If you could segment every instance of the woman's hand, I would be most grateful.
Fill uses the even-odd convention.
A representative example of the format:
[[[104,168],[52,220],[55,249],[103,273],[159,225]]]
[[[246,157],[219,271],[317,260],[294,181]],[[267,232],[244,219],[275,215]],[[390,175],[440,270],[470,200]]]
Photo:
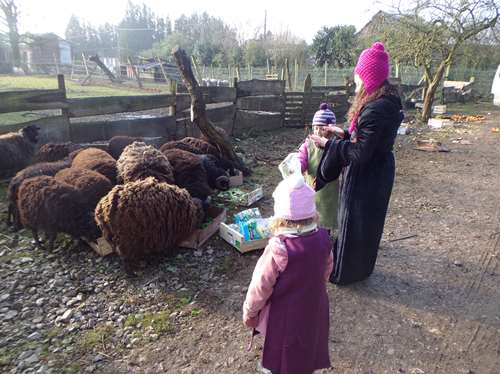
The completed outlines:
[[[327,138],[312,134],[312,135],[309,136],[309,139],[311,139],[317,147],[324,148],[328,140]]]
[[[337,126],[331,125],[324,127],[324,130],[331,133],[341,139],[343,139],[345,134],[343,129]]]

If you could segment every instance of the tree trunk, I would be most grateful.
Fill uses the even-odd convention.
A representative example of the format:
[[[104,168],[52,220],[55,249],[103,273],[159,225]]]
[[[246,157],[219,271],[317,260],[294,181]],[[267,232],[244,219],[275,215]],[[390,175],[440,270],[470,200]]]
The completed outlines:
[[[206,109],[202,93],[192,71],[190,60],[187,56],[185,51],[178,47],[174,47],[173,54],[182,76],[184,82],[191,97],[191,101],[193,120],[200,130],[219,150],[229,161],[231,161],[234,167],[240,170],[247,176],[251,174],[250,170],[236,154],[233,149],[231,144],[224,139],[223,136],[216,131],[213,125],[208,119],[206,115]]]
[[[425,93],[421,118],[423,122],[427,122],[430,118],[435,95],[443,77],[446,67],[446,63],[442,62],[438,68],[432,80],[426,90]]]
[[[18,14],[16,5],[12,2],[2,2],[1,6],[1,10],[3,11],[5,16],[5,20],[7,24],[9,37],[9,42],[11,47],[12,55],[12,64],[16,67],[21,67],[21,59],[19,47],[19,35],[17,25],[17,18]]]

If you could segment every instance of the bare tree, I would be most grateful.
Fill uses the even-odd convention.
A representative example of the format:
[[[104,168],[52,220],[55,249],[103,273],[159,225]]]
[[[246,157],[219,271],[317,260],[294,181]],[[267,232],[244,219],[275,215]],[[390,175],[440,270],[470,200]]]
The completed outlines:
[[[4,22],[8,29],[9,40],[12,52],[12,62],[14,66],[19,67],[21,63],[21,60],[19,46],[19,36],[17,24],[18,20],[18,10],[14,0],[0,0],[0,8],[3,13],[2,21]]]
[[[215,129],[213,124],[208,119],[206,113],[206,108],[204,99],[198,83],[195,78],[192,69],[190,60],[185,51],[176,45],[172,52],[180,71],[184,83],[191,97],[191,102],[193,121],[204,135],[209,139],[212,144],[218,148],[222,155],[228,159],[232,163],[234,167],[240,170],[247,176],[251,174],[251,171],[238,156],[235,152],[231,144]]]
[[[383,32],[383,36],[394,59],[403,62],[411,62],[417,67],[423,67],[425,82],[424,100],[422,114],[422,120],[427,121],[430,116],[435,95],[447,68],[451,66],[464,43],[479,34],[494,28],[499,19],[500,5],[500,0],[413,0],[405,8],[398,6],[393,15],[393,21],[389,23]]]

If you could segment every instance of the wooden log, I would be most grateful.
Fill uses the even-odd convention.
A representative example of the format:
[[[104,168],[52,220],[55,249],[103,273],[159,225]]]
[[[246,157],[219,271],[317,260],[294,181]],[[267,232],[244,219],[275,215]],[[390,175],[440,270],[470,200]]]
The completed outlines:
[[[16,91],[0,92],[0,113],[36,110],[55,109],[67,108],[68,104],[65,100],[65,91],[57,89],[50,89],[46,90],[36,90]]]
[[[91,61],[95,62],[108,77],[113,83],[120,83],[121,81],[114,76],[114,75],[106,66],[100,59],[98,55],[97,54],[94,56],[92,56],[88,59]]]
[[[130,112],[162,108],[175,105],[175,95],[163,94],[161,95],[148,95],[126,96],[97,97],[68,99],[69,108],[68,112],[70,117],[78,117],[100,115],[124,112]]]
[[[240,169],[245,175],[251,174],[250,169],[247,168],[241,159],[237,156],[230,143],[226,141],[222,135],[218,133],[208,119],[205,110],[205,104],[202,93],[192,71],[190,61],[187,56],[185,51],[178,47],[173,49],[173,54],[191,98],[191,103],[193,121],[201,131],[219,150],[228,160],[232,161],[236,168]]]

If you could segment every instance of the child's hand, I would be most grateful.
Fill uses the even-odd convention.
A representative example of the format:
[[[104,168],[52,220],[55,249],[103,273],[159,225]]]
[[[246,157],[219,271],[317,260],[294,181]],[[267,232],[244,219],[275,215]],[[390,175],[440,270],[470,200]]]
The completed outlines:
[[[314,143],[317,147],[324,148],[328,140],[327,138],[312,134],[309,137]]]
[[[252,318],[247,316],[244,316],[243,321],[246,327],[251,328],[256,328],[258,324],[258,316]]]

